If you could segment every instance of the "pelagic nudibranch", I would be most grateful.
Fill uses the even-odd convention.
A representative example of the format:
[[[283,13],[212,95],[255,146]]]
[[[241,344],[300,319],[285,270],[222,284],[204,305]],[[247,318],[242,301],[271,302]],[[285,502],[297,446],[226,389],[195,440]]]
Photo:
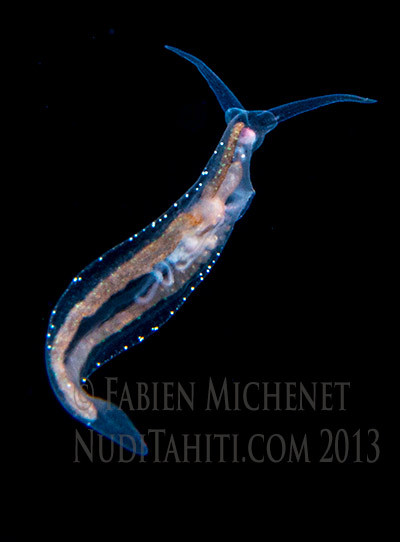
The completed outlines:
[[[87,394],[84,383],[93,372],[118,354],[140,342],[157,330],[174,314],[209,273],[220,254],[236,223],[248,208],[255,193],[250,180],[249,167],[252,154],[262,143],[266,134],[280,123],[305,112],[338,102],[372,103],[376,100],[345,94],[331,94],[298,101],[265,110],[247,111],[217,75],[198,58],[168,45],[168,49],[195,65],[208,83],[224,111],[227,127],[217,147],[196,183],[164,213],[141,231],[99,257],[76,276],[59,300],[51,315],[46,342],[46,362],[50,383],[59,401],[72,416],[89,427],[135,453],[145,455],[148,451],[143,439],[126,413],[103,399]]]

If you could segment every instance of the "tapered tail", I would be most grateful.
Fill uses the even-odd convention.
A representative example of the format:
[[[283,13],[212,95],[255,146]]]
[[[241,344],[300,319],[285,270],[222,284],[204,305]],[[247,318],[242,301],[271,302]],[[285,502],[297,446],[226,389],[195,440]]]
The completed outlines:
[[[217,75],[203,62],[197,58],[179,49],[165,45],[165,48],[173,52],[194,64],[203,76],[214,93],[224,112],[228,109],[235,108],[244,109],[242,105],[236,97]]]
[[[115,405],[96,397],[90,397],[91,402],[94,404],[97,410],[97,419],[86,424],[119,445],[138,455],[147,455],[148,449],[141,436],[127,415]]]

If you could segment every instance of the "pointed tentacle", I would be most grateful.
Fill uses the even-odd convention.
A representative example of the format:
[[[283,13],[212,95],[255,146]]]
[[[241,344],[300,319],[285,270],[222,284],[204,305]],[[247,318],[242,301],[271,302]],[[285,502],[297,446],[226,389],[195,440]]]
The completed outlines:
[[[328,105],[339,102],[375,103],[377,101],[353,95],[343,94],[333,94],[329,95],[321,96],[303,100],[296,101],[280,106],[269,109],[268,112],[273,114],[278,122],[278,123],[289,119],[297,115]]]
[[[228,109],[233,107],[237,108],[244,109],[242,105],[236,97],[215,73],[199,59],[177,48],[165,45],[165,48],[184,58],[194,64],[206,80],[211,89],[215,95],[224,112]]]

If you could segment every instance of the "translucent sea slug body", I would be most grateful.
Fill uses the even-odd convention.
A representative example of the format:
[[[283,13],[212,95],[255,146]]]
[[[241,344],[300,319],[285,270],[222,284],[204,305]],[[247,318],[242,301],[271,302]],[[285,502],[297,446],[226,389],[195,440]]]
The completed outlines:
[[[51,385],[60,402],[70,414],[83,423],[137,454],[146,454],[148,450],[141,436],[127,415],[117,407],[87,393],[82,385],[93,372],[116,355],[142,341],[161,327],[179,308],[209,273],[220,254],[236,223],[246,211],[255,193],[250,180],[249,166],[252,154],[261,144],[265,136],[281,122],[299,114],[333,103],[343,101],[370,103],[374,100],[343,94],[328,95],[295,102],[263,111],[247,111],[229,89],[202,61],[178,49],[166,47],[172,51],[193,63],[204,77],[215,94],[225,114],[227,127],[216,149],[197,182],[167,211],[140,232],[102,255],[75,277],[60,299],[51,315],[46,342],[46,364]]]

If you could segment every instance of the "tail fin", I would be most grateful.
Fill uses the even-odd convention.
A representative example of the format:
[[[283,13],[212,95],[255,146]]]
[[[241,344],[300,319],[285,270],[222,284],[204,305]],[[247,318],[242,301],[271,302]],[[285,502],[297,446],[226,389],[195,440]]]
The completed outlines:
[[[165,45],[165,48],[184,58],[194,64],[206,80],[216,97],[224,112],[231,108],[238,108],[244,111],[244,108],[237,98],[215,73],[209,68],[202,61],[195,57],[179,49]]]
[[[85,424],[121,446],[138,455],[147,455],[148,449],[140,434],[134,426],[129,417],[121,410],[112,404],[96,397],[90,397],[97,410],[97,419],[92,422]]]

